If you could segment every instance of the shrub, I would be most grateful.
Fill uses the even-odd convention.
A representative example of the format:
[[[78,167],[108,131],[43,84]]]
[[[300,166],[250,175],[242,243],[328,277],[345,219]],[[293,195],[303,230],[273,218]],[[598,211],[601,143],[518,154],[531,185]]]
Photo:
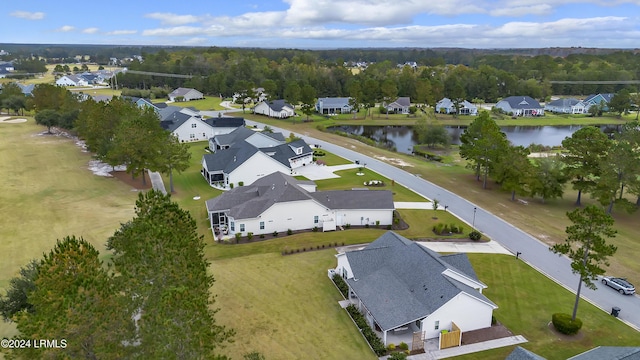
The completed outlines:
[[[229,184],[230,189],[233,189],[234,188],[234,184],[232,183]]]
[[[235,235],[236,243],[238,243],[241,237],[241,233],[236,233]]]
[[[334,283],[338,288],[342,294],[344,298],[348,298],[348,286],[344,280],[340,275],[336,273],[336,274],[333,275],[332,279]]]
[[[293,233],[294,232],[290,229],[287,230],[287,235],[292,235]]]
[[[365,224],[365,228],[369,228],[369,224],[367,224],[369,223]]]
[[[390,351],[394,351],[396,347],[395,344],[392,343],[388,345],[387,349]]]
[[[387,225],[387,230],[391,230],[392,229],[392,225]]]
[[[391,360],[403,360],[407,359],[407,354],[403,352],[394,352],[386,359]]]
[[[244,186],[244,182],[243,181],[239,181],[238,184],[238,186]]]
[[[380,223],[379,219],[378,221],[377,219],[375,222],[376,227],[379,227]]]
[[[312,229],[313,232],[317,232],[318,231],[318,227],[316,226],[315,225]]]
[[[253,232],[248,232],[247,235],[248,240],[250,241],[253,237]]]
[[[398,347],[402,350],[407,350],[409,349],[408,344],[404,343],[406,342],[401,342]]]
[[[265,238],[264,234],[260,234],[260,238],[263,239]]]
[[[352,224],[347,223],[345,226],[346,229],[349,229],[351,225]]]
[[[448,234],[452,231],[451,230],[448,224],[443,224],[442,233],[440,234]]]
[[[478,241],[481,239],[482,235],[479,231],[475,230],[474,230],[470,232],[468,236],[470,237],[468,238],[474,241]]]
[[[574,322],[571,318],[571,315],[564,313],[556,313],[552,315],[552,322],[554,326],[560,333],[569,335],[573,335],[577,333],[581,329],[582,325],[582,321],[577,317]]]
[[[379,356],[386,354],[387,350],[384,345],[382,341],[369,326],[364,317],[357,309],[352,303],[346,309],[358,327],[358,328],[362,330],[363,335],[369,343],[374,352]]]
[[[272,235],[274,236],[272,237],[277,237],[278,236],[278,232],[276,231],[274,231]]]

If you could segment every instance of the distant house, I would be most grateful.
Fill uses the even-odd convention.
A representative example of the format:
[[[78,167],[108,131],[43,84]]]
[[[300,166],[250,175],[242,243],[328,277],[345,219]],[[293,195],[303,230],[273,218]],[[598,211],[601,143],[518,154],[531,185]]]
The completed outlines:
[[[504,113],[509,114],[513,116],[544,116],[544,108],[540,105],[538,101],[528,96],[511,96],[506,98],[499,101],[494,107],[501,109]]]
[[[164,118],[160,123],[162,128],[171,132],[182,142],[202,141],[210,138],[216,135],[228,133],[246,124],[243,118],[214,118],[204,119],[199,115],[194,115],[188,112],[180,111],[174,111],[171,115]]]
[[[443,114],[455,114],[457,110],[453,101],[445,97],[436,103],[435,108],[435,112]],[[473,104],[466,100],[461,101],[459,104],[460,109],[459,114],[462,115],[477,115],[478,111],[477,106]]]
[[[585,103],[577,99],[573,98],[562,98],[546,103],[544,107],[545,111],[548,111],[556,113],[573,114],[581,114],[585,113],[588,108]]]
[[[168,96],[169,100],[176,102],[185,101],[189,101],[203,99],[204,97],[203,93],[197,90],[190,88],[182,88],[180,87],[171,92]]]
[[[285,102],[285,100],[275,100],[271,101],[265,101],[261,102],[255,106],[253,110],[255,114],[259,114],[264,115],[275,118],[287,118],[291,117],[295,115],[295,110],[293,106]]]
[[[437,338],[442,330],[452,330],[455,326],[463,332],[491,327],[492,315],[497,306],[481,293],[487,286],[480,281],[465,254],[441,255],[415,242],[390,231],[384,234],[361,250],[343,252],[337,255],[337,266],[331,273],[338,274],[344,278],[349,287],[348,300],[362,312],[370,326],[380,333],[385,346],[391,342],[388,335],[393,335],[397,329],[414,333],[421,332],[424,339]]]
[[[392,192],[385,190],[373,190],[369,191],[353,190],[316,191],[314,182],[299,180],[279,172],[275,172],[258,179],[250,185],[236,187],[206,202],[206,206],[211,228],[217,238],[216,229],[226,229],[228,235],[253,233],[254,235],[280,233],[290,230],[309,230],[315,228],[322,231],[332,231],[347,224],[356,225],[391,225],[393,218],[394,205]]]
[[[259,102],[265,101],[267,98],[267,94],[265,92],[264,88],[258,87],[260,88],[253,88],[252,90],[255,95],[255,97],[246,97],[244,100],[245,103],[250,103],[254,101]],[[233,103],[237,103],[241,95],[240,93],[234,93],[232,97],[232,101]]]
[[[16,83],[21,89],[22,93],[26,96],[31,96],[33,95],[32,92],[34,90],[35,86],[35,84],[28,84]]]
[[[350,97],[326,97],[324,98],[319,98],[315,106],[316,112],[323,114],[338,114],[349,113],[352,111],[352,107],[350,104]]]
[[[614,93],[605,93],[603,94],[593,94],[586,97],[582,102],[585,104],[587,111],[590,106],[595,105],[603,105],[602,111],[609,111],[608,105],[611,100],[615,95]]]
[[[286,143],[260,133],[255,133],[241,140],[242,135],[227,147],[224,141],[214,141],[213,146],[210,140],[210,148],[215,147],[222,143],[214,153],[203,155],[201,173],[209,185],[222,188],[230,188],[241,185],[250,185],[258,179],[274,172],[281,172],[287,174],[293,174],[297,168],[311,164],[313,160],[313,151],[304,140],[298,140]],[[235,136],[239,129],[228,135]]]
[[[400,114],[409,114],[409,109],[411,105],[409,97],[400,97],[395,100],[395,101],[390,103],[385,106],[389,113]]]
[[[79,75],[65,75],[56,80],[56,85],[61,86],[87,86],[90,84],[89,83],[86,79]]]

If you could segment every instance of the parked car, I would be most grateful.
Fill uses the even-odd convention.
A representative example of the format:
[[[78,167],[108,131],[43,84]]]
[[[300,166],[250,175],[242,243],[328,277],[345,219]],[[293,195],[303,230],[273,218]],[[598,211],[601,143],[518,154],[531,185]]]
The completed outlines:
[[[620,278],[608,276],[604,276],[601,281],[604,284],[616,290],[622,294],[630,295],[635,293],[635,287],[624,278]]]

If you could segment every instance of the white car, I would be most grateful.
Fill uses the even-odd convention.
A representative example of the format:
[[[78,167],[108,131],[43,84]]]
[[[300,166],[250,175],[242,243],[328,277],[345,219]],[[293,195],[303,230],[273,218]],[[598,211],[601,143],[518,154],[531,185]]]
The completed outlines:
[[[624,278],[620,278],[608,276],[604,276],[601,281],[604,284],[614,289],[623,294],[631,295],[635,293],[635,287]]]

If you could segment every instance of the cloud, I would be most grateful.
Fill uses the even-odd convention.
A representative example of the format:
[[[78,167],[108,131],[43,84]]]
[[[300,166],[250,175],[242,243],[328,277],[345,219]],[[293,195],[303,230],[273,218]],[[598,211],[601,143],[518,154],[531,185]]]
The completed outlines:
[[[179,15],[171,13],[161,13],[155,12],[157,13],[150,13],[143,16],[153,19],[160,20],[162,25],[181,25],[200,22],[200,18],[198,16],[190,15]]]
[[[137,30],[114,30],[116,31],[112,31],[105,33],[108,35],[129,35],[137,33]]]
[[[69,25],[65,25],[59,28],[55,29],[56,32],[71,32],[75,30],[75,27]]]
[[[534,4],[536,5],[518,6],[509,6],[495,9],[489,12],[491,16],[498,16],[519,17],[529,15],[547,15],[552,13],[554,9],[548,4]]]
[[[91,28],[86,28],[82,30],[82,33],[89,34],[94,34],[98,32],[100,30],[97,28],[93,27]]]
[[[44,19],[45,15],[45,13],[41,12],[35,12],[19,11],[15,11],[9,14],[12,16],[18,18],[30,20],[40,20]]]

